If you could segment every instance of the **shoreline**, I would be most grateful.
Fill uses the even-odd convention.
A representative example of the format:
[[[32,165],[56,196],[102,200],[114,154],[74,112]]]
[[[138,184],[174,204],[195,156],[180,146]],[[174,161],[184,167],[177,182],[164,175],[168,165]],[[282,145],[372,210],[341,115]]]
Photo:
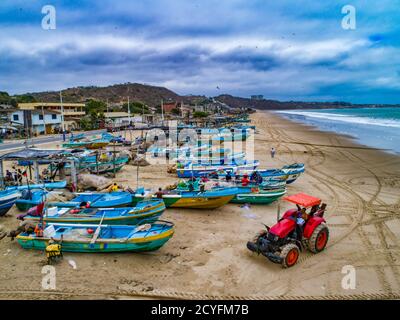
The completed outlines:
[[[93,298],[100,297],[111,298],[129,296],[142,296],[167,298],[212,299],[239,297],[246,299],[300,299],[309,298],[332,299],[385,298],[400,299],[400,214],[400,157],[379,150],[359,149],[360,145],[345,137],[328,132],[311,130],[305,126],[268,112],[259,112],[250,116],[259,133],[255,134],[255,159],[260,159],[260,168],[280,167],[293,162],[304,162],[307,170],[294,184],[288,186],[288,195],[303,192],[320,198],[327,203],[326,220],[331,233],[327,249],[317,255],[302,251],[298,264],[289,269],[282,269],[280,265],[273,264],[264,257],[250,252],[245,245],[262,227],[262,223],[269,225],[275,224],[278,204],[244,206],[230,204],[215,210],[167,209],[161,219],[175,222],[176,232],[171,240],[158,251],[140,254],[87,254],[65,253],[64,260],[55,266],[57,273],[57,289],[55,295],[59,300],[75,297]],[[14,299],[22,296],[30,299],[51,294],[41,288],[42,275],[41,270],[46,262],[43,252],[21,249],[18,244],[5,238],[0,243],[0,299]],[[165,165],[151,165],[140,168],[139,185],[155,189],[178,181],[176,175],[167,174]],[[342,287],[343,269],[346,265],[354,266],[357,273],[357,286],[350,291]],[[136,188],[136,167],[128,164],[117,175],[117,180],[122,178],[126,180],[125,186]],[[7,228],[15,227],[17,223],[15,216],[21,212],[12,207],[7,217],[0,219],[0,223]],[[292,207],[288,202],[281,201],[281,212]],[[271,158],[269,152],[273,145],[277,150],[275,158]],[[76,261],[77,269],[72,269],[67,260]],[[98,279],[102,279],[102,286],[98,286]]]
[[[287,121],[299,126],[303,127],[311,132],[315,132],[317,134],[327,134],[339,137],[351,145],[347,146],[330,146],[333,147],[337,147],[355,149],[370,150],[383,152],[383,153],[400,157],[400,153],[397,152],[392,149],[388,149],[380,148],[375,147],[364,144],[358,138],[353,136],[349,134],[341,133],[335,131],[325,130],[320,128],[316,125],[308,124],[288,118],[282,115],[280,115],[274,111],[261,111],[261,112],[278,117],[283,121]],[[318,146],[322,146],[329,147],[329,145],[317,145]],[[311,145],[315,145],[317,144],[313,144]]]

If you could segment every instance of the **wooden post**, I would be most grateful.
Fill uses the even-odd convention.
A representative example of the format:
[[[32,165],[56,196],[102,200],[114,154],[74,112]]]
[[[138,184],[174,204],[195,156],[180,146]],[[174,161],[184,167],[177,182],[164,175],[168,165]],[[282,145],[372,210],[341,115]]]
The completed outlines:
[[[35,181],[37,183],[39,183],[40,178],[39,175],[39,167],[38,162],[39,161],[35,160],[33,162],[34,167]]]
[[[77,173],[75,165],[75,161],[73,159],[71,162],[71,181],[75,189],[76,191],[77,189]]]
[[[96,170],[97,176],[99,174],[99,170],[98,157],[98,150],[96,150]]]
[[[116,176],[116,172],[115,169],[116,171],[115,160],[115,153],[116,155],[115,144],[116,143],[114,140],[113,147],[113,175],[114,179]]]
[[[3,160],[0,160],[0,188],[3,189],[5,185],[4,181],[3,170]]]

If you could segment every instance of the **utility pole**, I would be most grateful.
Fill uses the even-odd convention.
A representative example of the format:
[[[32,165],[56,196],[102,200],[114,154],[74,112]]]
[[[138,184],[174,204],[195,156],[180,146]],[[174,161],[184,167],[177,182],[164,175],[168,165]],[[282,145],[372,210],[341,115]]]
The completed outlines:
[[[162,124],[163,126],[164,118],[163,105],[163,101],[161,98],[161,106],[162,120]]]
[[[64,115],[64,110],[62,98],[62,91],[60,91],[60,96],[61,112],[62,129],[63,139],[64,142],[66,140],[65,133]]]

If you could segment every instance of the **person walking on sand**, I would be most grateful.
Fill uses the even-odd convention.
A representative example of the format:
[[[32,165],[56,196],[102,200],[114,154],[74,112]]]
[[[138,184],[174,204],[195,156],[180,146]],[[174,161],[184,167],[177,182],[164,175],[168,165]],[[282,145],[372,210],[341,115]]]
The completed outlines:
[[[276,151],[274,147],[272,147],[270,152],[271,154],[271,158],[274,158]]]

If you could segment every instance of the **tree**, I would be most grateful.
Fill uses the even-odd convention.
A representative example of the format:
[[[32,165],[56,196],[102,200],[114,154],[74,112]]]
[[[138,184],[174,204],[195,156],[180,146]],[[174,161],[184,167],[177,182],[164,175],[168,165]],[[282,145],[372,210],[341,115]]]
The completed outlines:
[[[171,110],[171,113],[175,115],[180,115],[181,112],[180,111],[178,108],[175,108]]]
[[[87,114],[96,113],[96,114],[98,113],[105,112],[107,107],[106,103],[102,101],[90,99],[87,103],[86,102],[85,109]]]
[[[206,112],[200,111],[196,111],[193,113],[193,117],[198,118],[204,118],[208,116],[209,114]]]
[[[134,114],[135,113],[139,113],[141,114],[142,112],[147,113],[149,113],[149,107],[143,103],[139,101],[133,101],[129,103],[130,112]],[[123,110],[127,112],[128,110],[128,103],[124,103],[123,106]]]

